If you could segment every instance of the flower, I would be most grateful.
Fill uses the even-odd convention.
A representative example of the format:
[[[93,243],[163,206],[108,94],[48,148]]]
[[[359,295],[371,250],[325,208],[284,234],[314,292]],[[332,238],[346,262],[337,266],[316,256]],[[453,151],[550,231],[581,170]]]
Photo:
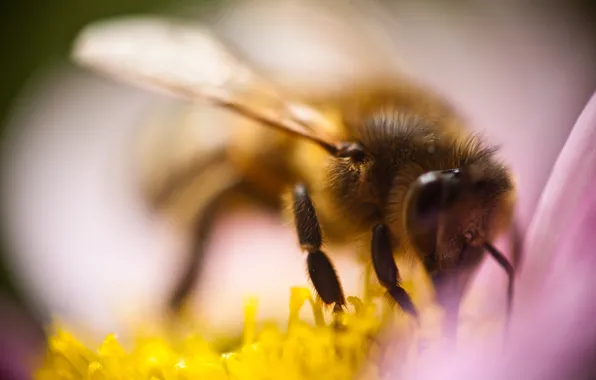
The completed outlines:
[[[192,319],[181,325],[176,321],[174,325],[160,326],[138,334],[132,343],[122,345],[114,334],[109,334],[95,350],[70,331],[67,326],[57,326],[49,340],[46,355],[42,366],[36,370],[36,380],[50,380],[66,378],[115,379],[121,378],[142,379],[153,377],[163,379],[198,378],[219,379],[310,379],[314,378],[337,379],[348,379],[360,376],[370,380],[382,378],[382,363],[399,363],[404,374],[410,372],[420,353],[441,344],[441,312],[431,305],[422,289],[428,280],[419,268],[404,274],[404,286],[422,310],[423,328],[413,322],[407,314],[398,312],[383,298],[372,296],[363,301],[356,297],[348,297],[348,311],[335,316],[314,299],[309,288],[296,287],[291,289],[289,318],[285,329],[273,323],[257,323],[257,299],[250,299],[246,306],[243,335],[240,342],[234,342],[234,336],[220,336],[226,345],[233,341],[232,349],[222,350],[217,340],[206,339]],[[306,301],[311,306],[314,323],[310,323],[299,315]],[[486,326],[463,322],[462,325],[481,335]],[[400,337],[397,345],[392,344],[387,338]],[[326,317],[331,315],[332,319],[326,322]]]
[[[596,266],[596,150],[596,92],[575,125],[555,165],[524,243],[524,266],[519,279],[520,286],[510,330],[505,341],[501,341],[501,332],[454,351],[446,350],[441,346],[424,359],[433,360],[433,366],[414,353],[418,379],[435,379],[439,367],[441,379],[550,379],[587,378],[594,369],[591,362],[596,348],[596,326],[593,322],[596,305],[594,270]],[[179,379],[184,378],[235,379],[305,379],[316,378],[347,379],[365,372],[365,379],[377,379],[384,371],[395,375],[407,363],[390,356],[388,362],[381,359],[392,352],[383,351],[381,356],[371,356],[374,340],[383,325],[374,304],[350,298],[356,312],[346,314],[340,329],[324,322],[322,309],[312,298],[309,289],[295,288],[292,292],[287,334],[270,325],[256,334],[255,303],[247,305],[243,344],[232,353],[221,354],[199,337],[193,336],[174,346],[165,338],[139,339],[132,352],[126,353],[113,336],[108,336],[96,352],[89,350],[67,333],[61,331],[51,340],[48,360],[36,378],[43,380],[66,378],[149,378]],[[312,327],[297,316],[306,301],[310,302],[316,322]],[[412,327],[402,323],[402,332]]]
[[[129,297],[143,304],[143,292],[148,300],[159,300],[158,291],[164,284],[153,284],[154,278],[163,278],[164,266],[157,262],[155,271],[144,271],[140,264],[148,262],[147,256],[153,256],[157,246],[165,239],[156,239],[153,227],[132,217],[114,212],[113,208],[129,211],[119,193],[116,201],[112,202],[110,191],[127,193],[117,186],[111,186],[118,181],[111,177],[100,177],[104,172],[107,160],[99,158],[99,151],[113,153],[112,148],[105,148],[122,130],[118,122],[111,119],[113,115],[126,112],[115,111],[114,103],[134,116],[140,107],[132,98],[137,98],[137,93],[118,90],[113,92],[113,88],[101,83],[99,91],[91,92],[91,97],[100,98],[90,113],[88,109],[90,103],[88,91],[79,91],[79,87],[98,84],[79,74],[75,79],[67,82],[66,91],[52,91],[47,97],[55,107],[35,107],[35,118],[28,119],[23,123],[38,126],[43,133],[37,134],[33,144],[26,145],[19,157],[25,166],[14,172],[25,173],[15,180],[6,182],[19,184],[14,192],[20,196],[10,199],[12,208],[20,206],[16,226],[20,227],[18,258],[29,258],[24,266],[33,268],[36,288],[53,310],[59,310],[73,319],[86,319],[97,326],[102,324],[114,298],[125,299],[122,284],[126,283]],[[458,34],[454,36],[444,24],[430,18],[427,25],[422,25],[416,33],[400,33],[416,45],[420,45],[420,38],[410,38],[434,25],[438,36],[442,37],[451,35],[451,39],[425,37],[421,40],[438,41],[436,45],[446,54],[422,56],[421,62],[429,65],[444,78],[443,87],[479,100],[484,103],[473,103],[472,108],[485,115],[484,119],[487,123],[480,121],[478,125],[499,126],[498,132],[510,135],[515,144],[504,143],[506,148],[513,145],[523,146],[533,139],[538,130],[554,130],[545,123],[557,124],[561,115],[551,110],[572,109],[573,100],[581,90],[581,86],[590,86],[585,76],[577,73],[581,65],[561,71],[563,64],[559,57],[569,58],[570,54],[556,50],[546,55],[541,55],[540,43],[533,39],[518,44],[527,55],[517,56],[508,39],[503,40],[503,48],[497,48],[499,60],[489,54],[478,54],[480,50],[469,47],[465,39]],[[436,368],[454,368],[453,373],[470,370],[470,357],[488,358],[477,352],[475,357],[458,353],[460,359],[446,362],[444,367],[437,362],[431,367],[436,375]],[[518,164],[524,161],[527,169],[523,177],[526,181],[524,189],[528,189],[527,182],[535,182],[536,187],[541,186],[539,181],[527,180],[527,175],[542,172],[537,166],[550,167],[548,157],[536,163],[516,157],[513,162]],[[482,68],[491,67],[487,62],[491,63],[500,70],[515,61],[524,61],[527,72],[505,69],[499,76],[482,75]],[[56,111],[57,98],[65,94],[70,96],[66,103],[74,109],[79,108],[78,112]],[[461,76],[450,70],[456,67],[475,73],[476,78],[461,84]],[[97,268],[103,261],[93,259],[99,257],[108,259],[113,255],[115,260],[104,260],[104,268],[109,268],[110,277],[97,281],[106,271]],[[570,83],[555,74],[571,71],[579,83]],[[139,253],[137,262],[122,261],[124,251]],[[480,46],[494,46],[485,39],[479,38],[477,31],[471,32],[461,35],[473,35]],[[60,257],[70,266],[76,268],[72,271],[56,270]],[[530,265],[526,265],[526,270],[521,282],[542,271],[538,270],[529,271]],[[530,286],[522,286],[522,290],[528,289],[524,303],[537,294]],[[532,33],[514,32],[508,26],[507,37],[512,33],[519,40]],[[560,87],[570,88],[563,100],[570,103],[561,105]],[[145,281],[131,279],[127,265],[136,267],[134,276]],[[76,141],[74,130],[80,131],[81,126],[88,127],[80,135],[85,137]],[[542,152],[555,151],[559,149],[544,149],[548,135],[540,141]],[[527,327],[521,318],[516,318],[514,325]],[[475,56],[487,57],[485,61],[467,60]],[[541,285],[544,276],[536,276],[534,283]],[[61,136],[62,140],[68,140],[71,144],[55,140],[50,136]],[[515,90],[497,85],[514,83]],[[530,18],[522,17],[520,24],[527,25]],[[531,209],[532,205],[525,196],[524,206]],[[541,62],[549,62],[553,69],[549,71]],[[544,106],[547,100],[552,101],[557,107]],[[77,179],[72,183],[63,180],[68,177]],[[173,256],[169,246],[162,250]],[[524,304],[527,311],[531,316],[530,304]],[[82,113],[82,117],[76,119],[69,116]],[[123,174],[118,171],[116,176],[128,177],[128,173]],[[53,128],[58,125],[62,128],[58,134]],[[536,297],[540,307],[544,297]],[[395,359],[393,368],[403,363]],[[124,272],[118,281],[119,267]],[[477,53],[472,55],[460,54],[467,51]],[[445,60],[448,56],[456,57],[454,61]],[[250,32],[245,35],[252,37],[259,34]],[[90,286],[72,286],[84,282]],[[269,44],[259,44],[272,51]],[[517,149],[520,154],[527,154],[524,149]],[[489,35],[496,34],[492,29],[487,29]],[[547,23],[549,31],[553,29],[553,24]],[[535,120],[538,114],[546,120]],[[57,209],[61,219],[56,223]],[[535,112],[542,108],[550,108],[542,112]],[[122,162],[122,157],[116,157],[115,161]],[[492,94],[497,98],[487,97],[486,93]],[[70,117],[64,120],[61,116],[66,114]],[[93,142],[85,145],[85,138]],[[271,33],[260,33],[268,38]],[[520,133],[526,134],[526,138],[520,138]],[[556,142],[557,138],[550,136],[550,140]],[[109,182],[110,188],[101,187]],[[40,165],[36,160],[43,161],[45,165]],[[567,132],[561,127],[561,135]],[[97,131],[109,131],[103,135]],[[72,188],[76,188],[76,192],[68,192]],[[483,371],[490,367],[478,367]],[[31,235],[42,238],[31,239]],[[539,249],[528,249],[539,253]],[[438,359],[449,359],[446,355]],[[576,43],[567,46],[581,46]],[[470,88],[473,83],[479,87]],[[478,360],[477,365],[486,361]],[[527,81],[519,79],[535,78]],[[505,124],[512,129],[504,129]],[[523,88],[533,90],[524,92]],[[111,202],[104,202],[109,197]]]
[[[283,332],[275,325],[266,326],[258,332],[256,325],[256,304],[254,300],[247,304],[244,331],[242,343],[232,351],[221,353],[211,344],[196,334],[188,335],[177,341],[171,334],[143,336],[135,342],[131,351],[125,351],[114,335],[109,335],[95,351],[89,349],[65,330],[58,330],[49,342],[47,359],[35,377],[40,380],[49,380],[66,378],[113,379],[121,378],[134,379],[158,378],[165,379],[203,378],[210,379],[309,379],[313,378],[340,379],[350,378],[361,369],[361,365],[366,362],[373,340],[380,328],[380,320],[376,315],[376,306],[371,303],[365,304],[355,298],[349,299],[356,311],[344,315],[342,319],[332,324],[325,324],[321,305],[312,299],[310,290],[305,288],[294,288],[291,293],[290,310],[287,332]],[[312,326],[302,321],[297,315],[306,301],[310,303],[317,324]]]

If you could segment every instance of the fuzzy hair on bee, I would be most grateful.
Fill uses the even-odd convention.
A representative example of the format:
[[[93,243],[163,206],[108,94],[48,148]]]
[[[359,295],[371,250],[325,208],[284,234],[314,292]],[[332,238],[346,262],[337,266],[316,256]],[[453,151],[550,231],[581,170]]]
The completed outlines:
[[[193,204],[189,227],[194,233],[193,255],[173,293],[170,304],[175,311],[181,307],[196,283],[207,239],[214,221],[233,195],[240,194],[282,211],[284,201],[292,215],[300,247],[305,253],[309,277],[320,300],[340,313],[347,305],[340,279],[326,250],[327,244],[360,246],[358,253],[363,262],[371,263],[374,276],[389,298],[414,318],[418,318],[418,310],[403,287],[395,258],[409,255],[422,263],[436,288],[439,303],[454,316],[470,278],[487,251],[508,274],[508,314],[513,294],[514,269],[505,256],[494,247],[493,241],[511,226],[515,196],[515,186],[509,170],[497,157],[497,149],[470,131],[462,117],[445,99],[404,77],[392,78],[382,76],[363,85],[352,85],[336,93],[312,97],[294,96],[291,91],[255,75],[251,68],[233,55],[207,31],[157,19],[125,20],[92,26],[82,33],[74,48],[74,59],[81,64],[117,79],[163,90],[196,103],[209,103],[240,117],[230,142],[199,165],[171,176],[158,185],[160,196],[151,196],[154,209],[163,211],[168,203],[177,203],[180,188],[203,194],[200,208]],[[191,52],[211,51],[194,62]],[[149,51],[138,46],[154,46]],[[163,45],[163,54],[155,55]]]
[[[508,169],[497,157],[498,148],[483,141],[480,135],[469,131],[461,118],[438,96],[419,87],[413,89],[402,82],[388,91],[381,88],[356,91],[341,101],[335,101],[343,117],[342,138],[352,142],[351,153],[345,157],[327,157],[320,169],[324,174],[308,181],[317,211],[328,240],[336,244],[353,244],[357,241],[375,241],[373,226],[383,225],[386,229],[392,256],[412,257],[421,261],[437,287],[445,289],[437,292],[444,307],[456,308],[471,276],[483,257],[484,245],[506,231],[511,223],[515,201],[515,187]],[[399,272],[385,274],[383,268],[394,268],[387,258],[376,258],[379,264],[374,268],[381,283],[391,292],[399,281]],[[408,310],[410,302],[405,296],[399,295],[393,299]],[[500,263],[504,263],[507,273],[514,275],[511,266],[499,256]],[[370,260],[371,251],[363,250],[363,261]]]
[[[332,160],[327,169],[328,181],[326,187],[330,195],[328,201],[337,204],[335,208],[341,217],[359,223],[350,229],[354,233],[382,220],[390,226],[395,227],[394,234],[406,242],[407,234],[404,230],[403,215],[406,194],[410,186],[418,177],[427,172],[457,168],[468,171],[473,181],[471,192],[478,196],[481,206],[488,211],[496,208],[499,213],[494,215],[495,221],[508,218],[507,214],[512,204],[508,197],[513,188],[513,184],[505,166],[495,158],[497,147],[485,145],[478,135],[455,135],[445,133],[440,126],[427,123],[423,118],[394,111],[389,114],[385,111],[373,114],[354,130],[354,139],[362,146],[362,154],[348,159]],[[493,237],[502,223],[493,224],[491,219],[490,225],[495,225],[496,231],[485,227],[486,235]]]

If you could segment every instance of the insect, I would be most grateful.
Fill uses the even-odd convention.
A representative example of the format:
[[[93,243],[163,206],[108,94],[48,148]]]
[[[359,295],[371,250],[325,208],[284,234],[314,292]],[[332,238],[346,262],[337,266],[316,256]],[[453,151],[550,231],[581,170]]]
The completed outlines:
[[[418,317],[418,310],[400,283],[400,275],[394,257],[408,254],[420,260],[436,287],[439,302],[447,309],[456,309],[471,275],[487,252],[508,274],[508,311],[513,297],[514,267],[491,243],[511,226],[515,197],[515,186],[508,168],[496,158],[497,150],[468,130],[464,121],[447,101],[425,88],[405,78],[381,80],[353,86],[337,93],[307,98],[296,96],[257,75],[206,31],[189,29],[160,20],[126,20],[99,25],[83,32],[74,49],[74,57],[80,64],[119,79],[162,90],[198,103],[208,103],[244,117],[233,140],[206,160],[201,167],[173,173],[161,188],[149,193],[155,208],[163,207],[187,183],[210,172],[228,170],[231,174],[209,186],[212,190],[194,221],[196,241],[193,257],[172,296],[170,306],[178,310],[194,286],[205,247],[204,243],[223,204],[234,194],[247,194],[280,209],[286,204],[293,215],[299,244],[305,253],[310,279],[321,301],[339,312],[347,305],[340,280],[324,243],[359,245],[361,260],[370,262],[376,278],[391,300],[412,316]],[[202,53],[193,60],[193,51]]]

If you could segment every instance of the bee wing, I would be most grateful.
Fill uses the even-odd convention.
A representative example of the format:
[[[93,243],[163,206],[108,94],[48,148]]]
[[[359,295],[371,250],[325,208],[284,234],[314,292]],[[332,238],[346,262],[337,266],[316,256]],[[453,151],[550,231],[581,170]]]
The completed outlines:
[[[329,130],[329,121],[313,108],[303,103],[291,101],[275,86],[254,74],[253,70],[234,56],[209,32],[197,26],[163,18],[126,18],[100,22],[84,29],[75,42],[72,55],[76,63],[120,80],[155,90],[160,90],[196,102],[208,101],[266,125],[312,140],[331,152],[336,151],[338,143],[323,131]]]

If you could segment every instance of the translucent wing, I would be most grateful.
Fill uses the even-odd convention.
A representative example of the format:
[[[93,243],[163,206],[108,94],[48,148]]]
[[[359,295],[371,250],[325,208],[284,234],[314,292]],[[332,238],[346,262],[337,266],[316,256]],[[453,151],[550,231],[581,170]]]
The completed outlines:
[[[73,50],[73,59],[79,64],[120,80],[156,90],[161,90],[197,102],[208,101],[267,125],[311,140],[321,145],[331,153],[336,153],[342,144],[322,132],[329,129],[327,120],[318,112],[305,104],[291,101],[272,84],[259,77],[247,66],[234,56],[209,32],[197,26],[167,19],[142,17],[117,19],[94,24],[84,29],[75,42]]]

